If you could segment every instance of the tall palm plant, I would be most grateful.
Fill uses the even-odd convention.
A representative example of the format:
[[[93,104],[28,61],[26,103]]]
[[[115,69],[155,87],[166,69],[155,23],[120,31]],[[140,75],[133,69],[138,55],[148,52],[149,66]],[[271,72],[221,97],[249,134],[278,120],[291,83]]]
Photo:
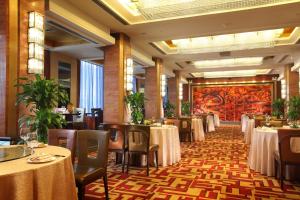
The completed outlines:
[[[25,126],[30,127],[31,131],[37,131],[38,141],[46,143],[47,141],[47,136],[48,128],[61,128],[65,121],[62,116],[58,114],[53,112],[54,108],[60,103],[65,104],[68,102],[68,96],[66,92],[62,89],[58,83],[53,80],[47,80],[39,75],[37,73],[34,80],[32,80],[26,77],[19,78],[19,82],[16,86],[21,90],[17,95],[17,105],[23,104],[29,109],[30,113],[26,113],[19,118],[19,126],[21,127]]]

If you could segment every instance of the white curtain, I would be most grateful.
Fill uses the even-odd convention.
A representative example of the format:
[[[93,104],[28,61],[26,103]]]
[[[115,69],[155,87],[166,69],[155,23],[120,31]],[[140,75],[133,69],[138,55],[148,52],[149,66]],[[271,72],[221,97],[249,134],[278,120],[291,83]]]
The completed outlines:
[[[103,74],[103,67],[100,65],[96,65],[85,61],[81,61],[80,72],[80,106],[81,108],[85,108],[87,113],[91,112],[91,108],[102,108],[103,110],[103,96],[104,90],[103,83],[104,79]]]

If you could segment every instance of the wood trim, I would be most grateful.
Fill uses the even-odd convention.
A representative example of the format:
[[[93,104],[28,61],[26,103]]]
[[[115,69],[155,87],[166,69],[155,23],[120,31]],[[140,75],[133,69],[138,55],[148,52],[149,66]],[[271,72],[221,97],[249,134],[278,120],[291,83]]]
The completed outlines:
[[[50,79],[51,69],[51,65],[50,61],[51,63],[50,59],[51,61],[50,56],[51,52],[49,50],[45,50],[44,53],[44,75],[46,79]]]

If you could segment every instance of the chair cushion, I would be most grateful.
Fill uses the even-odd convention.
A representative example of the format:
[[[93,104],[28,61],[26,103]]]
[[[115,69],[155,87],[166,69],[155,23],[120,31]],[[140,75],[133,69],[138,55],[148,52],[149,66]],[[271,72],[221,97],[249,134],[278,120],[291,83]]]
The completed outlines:
[[[74,167],[74,171],[76,183],[77,184],[85,185],[90,183],[100,178],[106,174],[106,169],[102,168],[97,168],[88,166],[80,165],[75,164]]]

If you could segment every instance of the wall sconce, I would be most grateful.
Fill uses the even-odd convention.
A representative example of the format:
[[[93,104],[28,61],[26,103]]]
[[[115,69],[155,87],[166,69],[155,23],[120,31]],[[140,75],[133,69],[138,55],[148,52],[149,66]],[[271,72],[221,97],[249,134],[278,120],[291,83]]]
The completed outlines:
[[[182,100],[183,98],[183,87],[182,83],[179,83],[179,99]]]
[[[132,91],[133,89],[133,62],[132,58],[127,58],[126,63],[126,67],[123,69],[125,69],[124,84],[126,90],[128,91]]]
[[[29,15],[28,30],[28,73],[30,73],[43,74],[44,68],[44,16],[36,12],[32,11],[33,12],[29,12],[28,17]]]
[[[161,75],[161,96],[164,97],[165,97],[166,93],[166,75],[162,74],[164,75]]]
[[[281,81],[281,98],[284,99],[287,97],[287,90],[286,81],[287,80],[283,79]]]

